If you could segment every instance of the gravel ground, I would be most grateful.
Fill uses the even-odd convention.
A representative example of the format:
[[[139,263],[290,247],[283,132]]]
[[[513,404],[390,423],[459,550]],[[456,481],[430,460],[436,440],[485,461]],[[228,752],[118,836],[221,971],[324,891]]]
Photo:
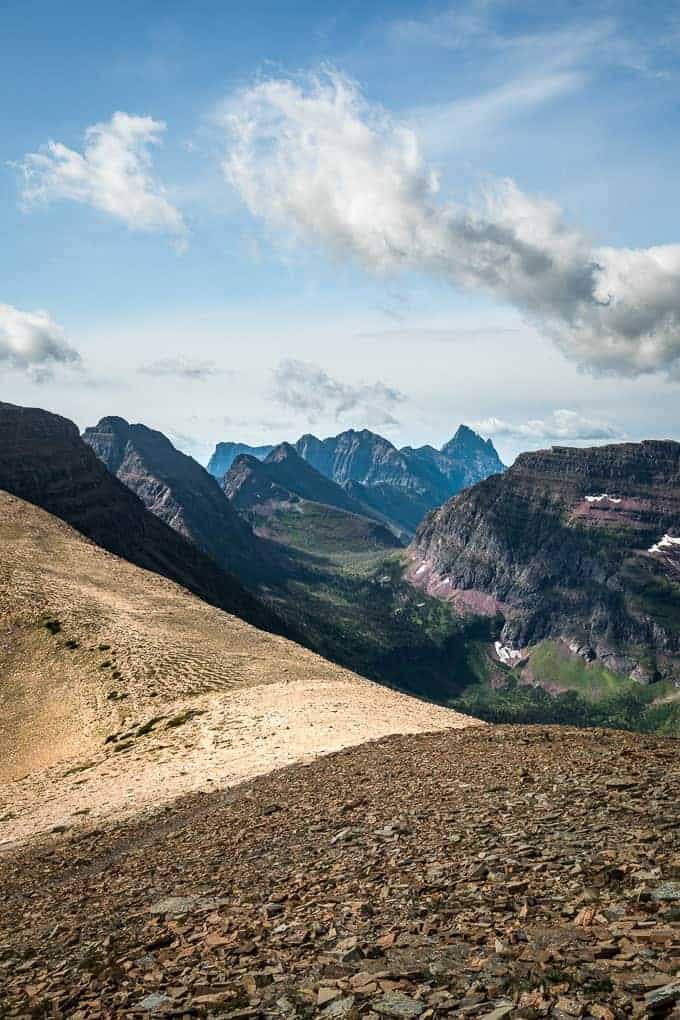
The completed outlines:
[[[0,856],[0,1014],[9,1017],[99,1018],[161,1016],[188,1017],[371,1017],[573,1018],[680,1017],[680,830],[678,743],[671,740],[595,730],[519,727],[482,727],[382,739],[259,778],[229,791],[186,797],[154,815],[112,826],[66,832]]]

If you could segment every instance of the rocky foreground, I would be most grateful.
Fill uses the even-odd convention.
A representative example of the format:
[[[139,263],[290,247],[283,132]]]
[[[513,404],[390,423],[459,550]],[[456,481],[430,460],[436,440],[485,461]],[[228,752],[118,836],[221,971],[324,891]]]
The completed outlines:
[[[228,792],[186,798],[152,818],[108,829],[71,831],[0,858],[0,1016],[69,1018],[169,1016],[182,1017],[412,1017],[558,1018],[680,1017],[680,824],[678,742],[602,731],[534,728],[478,728],[427,735],[392,737],[272,774]]]

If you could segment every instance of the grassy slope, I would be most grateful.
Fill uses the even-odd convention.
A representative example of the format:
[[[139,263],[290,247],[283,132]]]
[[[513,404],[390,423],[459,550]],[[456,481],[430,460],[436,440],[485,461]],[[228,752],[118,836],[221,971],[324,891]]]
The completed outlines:
[[[535,683],[562,689],[561,693],[551,694],[543,687],[521,683],[520,672],[493,662],[483,648],[479,646],[469,657],[476,679],[460,695],[449,703],[453,706],[491,722],[504,723],[515,722],[607,727],[646,732],[653,732],[680,737],[680,690],[672,685],[659,683],[646,687],[611,672],[598,663],[589,663],[568,653],[557,641],[545,641],[533,647],[528,662]],[[490,680],[494,677],[504,685],[493,690]]]
[[[302,551],[322,556],[337,557],[350,563],[366,554],[372,554],[395,547],[398,543],[386,527],[371,520],[327,505],[302,500],[294,504],[282,504],[270,507],[265,517],[254,511],[247,516],[254,528],[271,539],[291,546]]]

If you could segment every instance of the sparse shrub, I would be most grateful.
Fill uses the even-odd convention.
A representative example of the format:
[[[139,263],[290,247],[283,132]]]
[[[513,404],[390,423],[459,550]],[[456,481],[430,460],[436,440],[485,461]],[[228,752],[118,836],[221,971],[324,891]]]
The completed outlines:
[[[187,710],[171,718],[166,724],[166,728],[174,728],[182,725],[199,715],[204,714],[202,710],[194,709],[187,709]]]
[[[77,649],[79,646],[79,642],[73,639],[68,639],[64,645],[65,648],[71,650]]]
[[[139,737],[147,734],[153,731],[155,725],[164,717],[160,716],[158,717],[154,717],[149,720],[138,728],[136,732],[136,736]]]
[[[55,635],[59,634],[61,631],[61,622],[57,619],[50,619],[45,622],[44,626],[48,630],[50,634]]]

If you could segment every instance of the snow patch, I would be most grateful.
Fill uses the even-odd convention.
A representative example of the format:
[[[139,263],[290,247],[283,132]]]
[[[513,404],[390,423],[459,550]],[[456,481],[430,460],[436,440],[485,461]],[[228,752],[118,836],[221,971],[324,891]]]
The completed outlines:
[[[584,497],[587,502],[592,503],[607,502],[615,504],[618,504],[622,502],[622,498],[610,496],[609,494],[604,493],[599,495],[587,495]]]
[[[512,666],[518,662],[523,658],[521,651],[515,650],[509,646],[505,646],[499,641],[495,641],[494,646],[498,658],[504,665]]]
[[[648,549],[649,553],[663,553],[671,550],[675,548],[680,548],[680,537],[673,537],[667,534],[650,548]]]

